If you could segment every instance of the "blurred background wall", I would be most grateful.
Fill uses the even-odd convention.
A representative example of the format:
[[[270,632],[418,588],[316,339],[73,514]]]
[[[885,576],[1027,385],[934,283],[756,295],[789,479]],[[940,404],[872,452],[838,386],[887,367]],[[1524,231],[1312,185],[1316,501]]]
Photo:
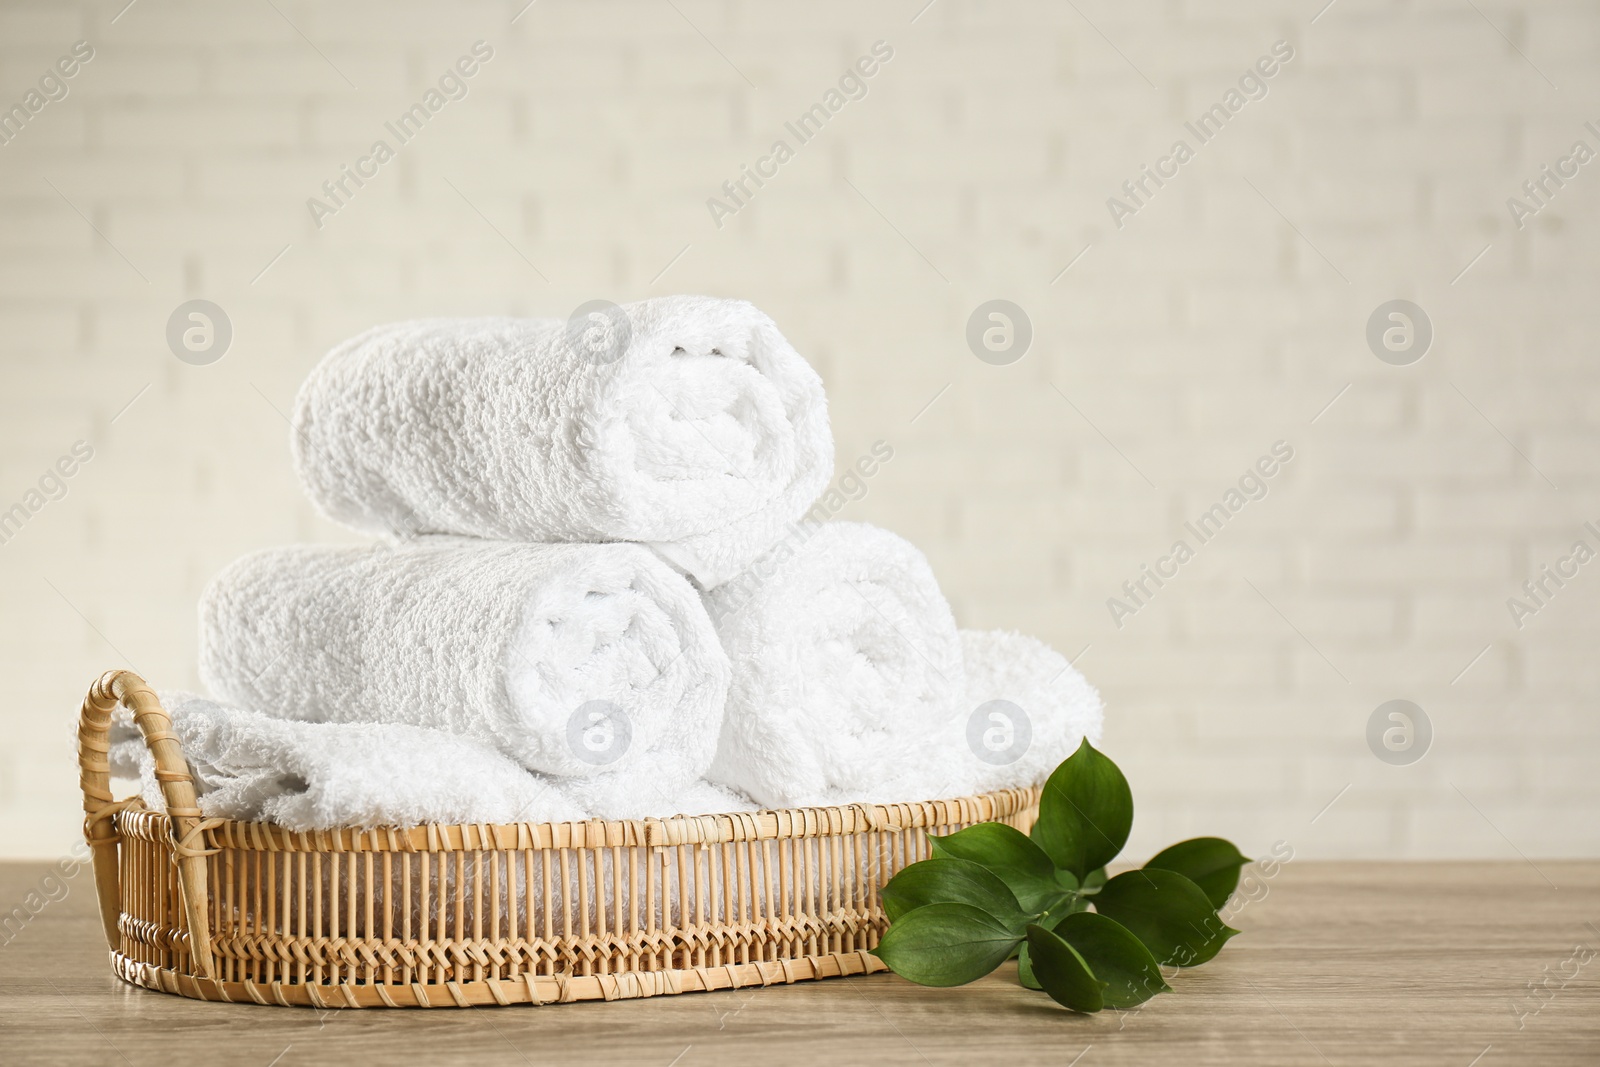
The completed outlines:
[[[23,506],[1,530],[0,855],[61,855],[80,822],[69,732],[85,687],[102,669],[130,665],[159,686],[195,686],[195,601],[207,578],[239,553],[284,541],[352,539],[311,512],[290,471],[285,413],[304,373],[332,343],[375,322],[422,315],[566,315],[584,301],[696,291],[749,298],[772,315],[827,381],[841,469],[882,439],[894,453],[839,514],[888,526],[926,549],[964,626],[1021,628],[1074,656],[1109,704],[1105,746],[1129,773],[1139,806],[1132,855],[1193,832],[1227,833],[1256,854],[1283,839],[1302,856],[1557,856],[1600,852],[1600,659],[1594,651],[1600,567],[1574,558],[1575,541],[1600,550],[1597,325],[1600,170],[1574,149],[1600,150],[1600,9],[1587,2],[1412,1],[739,3],[684,0],[341,3],[294,0],[39,2],[0,5],[0,107],[22,106],[0,133],[0,510]],[[169,317],[194,298],[220,307],[232,336],[185,362],[168,343]],[[1277,441],[1293,453],[1272,475],[1228,494]],[[1204,544],[1184,526],[1219,503],[1227,520]],[[1389,700],[1411,700],[1427,717],[1377,715]],[[1181,538],[1194,558],[1162,563]]]

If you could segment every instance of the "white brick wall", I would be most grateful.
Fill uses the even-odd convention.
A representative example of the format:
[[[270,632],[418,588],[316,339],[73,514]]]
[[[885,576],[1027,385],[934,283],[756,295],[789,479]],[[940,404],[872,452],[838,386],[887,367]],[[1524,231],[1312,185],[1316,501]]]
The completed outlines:
[[[330,344],[375,321],[418,314],[565,314],[582,301],[694,290],[748,297],[773,314],[827,378],[842,462],[886,438],[897,453],[842,516],[880,522],[925,546],[965,624],[1024,628],[1074,655],[1109,700],[1106,746],[1130,773],[1140,804],[1134,854],[1188,833],[1225,832],[1256,852],[1285,837],[1304,855],[1536,857],[1600,852],[1596,640],[1600,569],[1587,568],[1518,631],[1504,601],[1600,514],[1600,366],[1595,357],[1600,164],[1585,167],[1519,232],[1504,201],[1600,118],[1600,10],[1584,2],[1339,1],[1316,18],[1320,3],[933,3],[794,5],[701,0],[534,3],[420,3],[280,2],[276,5],[28,1],[0,3],[0,106],[10,107],[80,38],[96,55],[0,154],[0,509],[81,438],[96,455],[0,552],[0,665],[7,683],[0,774],[0,856],[59,854],[78,825],[68,730],[84,687],[103,668],[129,663],[160,685],[194,684],[194,599],[214,570],[241,552],[280,541],[351,538],[314,516],[291,477],[283,417],[299,379]],[[1295,461],[1120,630],[1104,605],[1278,438],[1294,444]],[[495,58],[319,232],[304,205],[480,37]],[[880,38],[895,58],[721,230],[704,204]],[[1280,38],[1297,56],[1119,231],[1104,204]],[[1363,339],[1368,314],[1395,296],[1420,302],[1437,330],[1431,353],[1409,368],[1380,363]],[[1397,696],[1418,701],[1433,719],[1434,747],[1420,763],[1389,767],[1367,750],[1364,728],[1375,706]],[[974,306],[997,296],[1027,309],[1036,339],[1020,363],[990,367],[967,351],[963,329]],[[165,348],[166,316],[191,296],[222,304],[236,333],[221,363],[188,367]]]

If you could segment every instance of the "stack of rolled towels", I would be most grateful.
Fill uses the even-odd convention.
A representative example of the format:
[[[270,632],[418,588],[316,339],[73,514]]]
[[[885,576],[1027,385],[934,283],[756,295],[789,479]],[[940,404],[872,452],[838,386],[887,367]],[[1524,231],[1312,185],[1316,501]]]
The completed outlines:
[[[1098,695],[1058,652],[1017,633],[959,631],[925,557],[901,537],[864,523],[832,522],[816,504],[832,477],[834,453],[821,379],[765,315],[744,301],[684,296],[648,300],[575,320],[435,319],[379,327],[334,347],[305,382],[294,405],[292,444],[297,474],[319,511],[380,541],[369,547],[296,546],[252,553],[223,570],[202,597],[200,671],[210,696],[162,692],[209,816],[268,821],[298,830],[440,823],[626,819],[787,807],[934,799],[1036,784],[1085,737],[1098,741],[1103,713]],[[160,804],[153,767],[130,723],[117,724],[113,768],[143,778],[148,801]]]

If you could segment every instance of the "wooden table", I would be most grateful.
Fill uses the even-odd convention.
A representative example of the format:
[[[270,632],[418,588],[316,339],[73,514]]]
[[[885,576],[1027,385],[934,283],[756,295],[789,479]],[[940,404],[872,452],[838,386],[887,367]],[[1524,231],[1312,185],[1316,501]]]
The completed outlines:
[[[1507,1064],[1600,1064],[1600,862],[1319,864],[1298,860],[1286,865],[1233,920],[1243,931],[1212,964],[1173,979],[1174,990],[1132,1013],[1079,1016],[1015,985],[1013,966],[960,990],[922,989],[888,974],[757,989],[618,1002],[470,1010],[332,1012],[201,1003],[122,985],[109,974],[88,871],[75,875],[66,896],[0,937],[0,1063],[161,1066],[225,1063],[280,1067],[307,1064],[630,1064],[677,1067],[711,1064],[1051,1064],[1057,1067],[1144,1063],[1251,1065],[1427,1064],[1442,1067],[1496,1067]],[[7,911],[39,885],[48,868],[41,864],[0,864],[0,904]]]

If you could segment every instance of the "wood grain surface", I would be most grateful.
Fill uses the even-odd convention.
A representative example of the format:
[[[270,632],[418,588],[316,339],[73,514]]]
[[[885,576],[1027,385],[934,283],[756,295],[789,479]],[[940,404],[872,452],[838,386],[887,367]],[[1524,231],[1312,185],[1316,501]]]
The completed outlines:
[[[30,919],[11,918],[0,933],[0,1063],[174,1066],[219,1063],[282,1067],[323,1063],[618,1064],[677,1067],[717,1064],[1051,1064],[1057,1067],[1153,1063],[1255,1065],[1415,1064],[1443,1067],[1600,1064],[1600,862],[1323,864],[1294,860],[1261,886],[1233,921],[1243,931],[1211,965],[1172,978],[1173,990],[1133,1013],[1078,1016],[1015,984],[1013,964],[971,987],[926,990],[886,974],[750,990],[565,1006],[422,1011],[318,1011],[200,1003],[127,986],[110,977],[88,867],[43,892],[48,864],[0,864],[0,911],[44,903]]]

